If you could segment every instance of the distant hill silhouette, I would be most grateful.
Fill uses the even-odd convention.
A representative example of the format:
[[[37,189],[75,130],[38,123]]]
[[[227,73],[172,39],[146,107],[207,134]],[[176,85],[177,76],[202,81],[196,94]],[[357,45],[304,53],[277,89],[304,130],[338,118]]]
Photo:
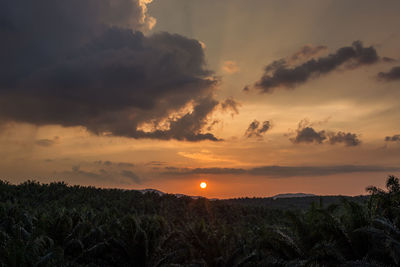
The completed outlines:
[[[334,196],[319,196],[314,194],[300,193],[288,193],[278,194],[274,196],[270,197],[263,197],[259,198],[253,197],[252,198],[248,197],[227,199],[223,199],[213,198],[209,199],[205,197],[201,196],[192,196],[178,193],[176,194],[172,194],[166,193],[156,189],[145,189],[141,190],[133,190],[144,194],[148,193],[152,194],[153,193],[159,196],[172,195],[178,198],[188,198],[195,199],[204,198],[213,201],[224,203],[238,204],[246,206],[262,206],[269,209],[298,210],[304,210],[310,207],[312,203],[328,205],[335,204],[339,204],[344,199],[358,203],[362,203],[366,201],[368,197],[366,196],[344,196],[340,195]]]
[[[272,197],[273,199],[284,198],[290,198],[307,197],[313,197],[317,195],[313,194],[299,193],[286,193],[284,194],[278,194]]]

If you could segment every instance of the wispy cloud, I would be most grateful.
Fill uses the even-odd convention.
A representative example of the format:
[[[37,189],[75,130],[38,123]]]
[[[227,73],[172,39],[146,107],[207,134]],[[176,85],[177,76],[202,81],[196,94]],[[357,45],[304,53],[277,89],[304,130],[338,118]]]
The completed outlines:
[[[239,72],[240,70],[240,69],[235,61],[230,60],[226,60],[228,61],[225,61],[222,67],[222,69],[225,73],[229,74],[233,74]]]

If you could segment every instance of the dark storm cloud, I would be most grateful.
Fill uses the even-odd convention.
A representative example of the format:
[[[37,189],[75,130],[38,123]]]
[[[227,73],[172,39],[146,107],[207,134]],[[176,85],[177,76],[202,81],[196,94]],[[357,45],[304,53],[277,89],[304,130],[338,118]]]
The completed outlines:
[[[355,68],[363,65],[367,65],[375,63],[380,59],[374,47],[364,47],[360,41],[355,41],[352,45],[340,48],[336,52],[325,57],[320,57],[316,59],[311,59],[299,65],[295,66],[290,65],[290,59],[282,59],[274,62],[266,66],[262,77],[259,81],[255,83],[255,87],[262,91],[264,93],[272,92],[275,88],[283,87],[284,88],[290,89],[300,85],[306,82],[310,79],[332,72],[341,66],[345,66],[349,68]]]
[[[297,144],[304,143],[313,143],[322,144],[326,141],[332,145],[339,144],[337,143],[342,143],[346,146],[357,146],[361,144],[361,142],[357,134],[355,134],[348,132],[344,132],[340,131],[336,132],[323,130],[319,131],[315,130],[309,123],[307,120],[302,120],[299,124],[296,132],[296,136],[290,139],[293,143]]]
[[[217,81],[205,67],[205,58],[201,44],[196,40],[187,38],[176,34],[162,33],[146,36],[138,30],[147,29],[151,21],[139,0],[79,0],[63,1],[41,0],[33,2],[28,0],[19,1],[1,1],[0,6],[0,55],[2,59],[0,63],[0,121],[11,121],[24,122],[40,125],[56,124],[64,126],[82,126],[92,133],[136,138],[171,139],[192,141],[209,140],[215,141],[220,140],[212,134],[203,132],[211,113],[215,111],[218,102],[212,98]],[[182,115],[181,111],[189,105],[193,105],[193,110]]]
[[[385,139],[385,141],[390,142],[400,142],[400,134],[396,134],[398,135],[388,136],[386,136]]]
[[[131,171],[127,170],[122,170],[121,173],[121,175],[130,179],[137,184],[140,184],[141,182],[141,181],[140,177],[136,175],[136,174]]]
[[[389,172],[400,171],[399,167],[370,166],[344,165],[338,165],[336,166],[265,166],[248,169],[236,168],[197,168],[193,169],[185,168],[178,168],[170,167],[165,169],[164,175],[186,175],[201,174],[224,175],[230,174],[237,175],[243,174],[257,176],[261,176],[281,178],[300,176],[302,177],[313,176],[323,176],[337,174],[360,172]]]
[[[255,120],[252,122],[251,122],[245,133],[245,136],[249,138],[254,137],[262,137],[272,126],[270,122],[271,121],[264,121],[261,125],[259,121]]]
[[[400,80],[400,66],[395,66],[397,67],[393,67],[390,71],[386,72],[382,72],[378,73],[378,79],[384,81],[391,81]]]

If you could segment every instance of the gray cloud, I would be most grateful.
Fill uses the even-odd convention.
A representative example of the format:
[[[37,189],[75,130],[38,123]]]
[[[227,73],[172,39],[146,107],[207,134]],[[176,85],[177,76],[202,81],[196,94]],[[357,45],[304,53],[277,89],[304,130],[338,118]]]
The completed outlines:
[[[336,52],[325,57],[320,57],[316,59],[311,59],[299,65],[295,66],[290,65],[291,61],[287,59],[281,59],[270,64],[265,67],[265,71],[261,79],[255,83],[255,87],[265,93],[271,92],[276,88],[282,87],[285,88],[290,89],[300,85],[306,82],[310,79],[326,74],[335,70],[339,67],[344,65],[349,68],[355,68],[363,65],[367,65],[375,63],[379,61],[379,57],[374,47],[364,47],[360,41],[355,41],[352,45],[340,48]]]
[[[212,77],[212,72],[206,69],[204,52],[199,41],[175,34],[161,33],[145,36],[140,30],[148,28],[152,21],[146,13],[146,7],[138,0],[77,0],[65,1],[61,3],[49,0],[32,1],[31,0],[0,2],[0,51],[2,59],[0,63],[0,121],[10,121],[25,122],[40,125],[56,124],[64,126],[82,126],[94,134],[121,136],[135,138],[172,139],[192,141],[209,140],[215,141],[220,140],[212,134],[203,132],[210,114],[215,111],[218,103],[213,97],[217,80]],[[182,115],[182,110],[192,104],[194,110]]]
[[[315,131],[312,127],[304,127],[306,128],[299,129],[295,138],[293,138],[290,140],[294,143],[312,143],[314,142],[320,144],[326,139],[326,136],[325,131],[318,131],[320,132]]]
[[[238,115],[239,113],[239,107],[242,105],[232,98],[227,98],[226,100],[220,103],[223,111],[231,111],[231,116]]]
[[[398,60],[393,58],[387,57],[383,57],[382,60],[384,62],[391,63],[399,61]]]
[[[108,178],[104,176],[104,173],[99,174],[97,173],[81,170],[80,166],[78,164],[77,166],[73,166],[72,169],[72,174],[77,175],[84,176],[93,179],[100,180],[104,180]],[[63,172],[66,174],[71,173],[71,172]]]
[[[333,145],[337,143],[343,143],[347,146],[357,146],[361,144],[361,142],[356,134],[341,132],[340,131],[336,133],[328,133],[328,135],[329,143]]]
[[[242,174],[247,173],[247,170],[239,168],[217,168],[219,167],[211,168],[192,168],[194,169],[186,168],[166,167],[165,168],[165,172],[163,172],[163,174],[172,175],[178,175],[199,174]]]
[[[127,170],[122,170],[121,173],[122,176],[129,178],[134,182],[137,184],[140,184],[141,182],[141,181],[140,177],[136,175],[136,174],[131,171]]]
[[[132,184],[132,182],[139,184],[143,181],[141,178],[131,171],[127,170],[115,171],[110,171],[103,169],[99,169],[98,171],[86,170],[82,170],[80,165],[76,165],[71,168],[71,171],[54,172],[54,175],[61,175],[64,177],[68,177],[68,179],[83,179],[81,178],[88,179],[94,181],[111,182],[121,184]],[[128,183],[126,178],[130,178]]]
[[[107,160],[106,161],[98,160],[99,161],[94,161],[95,164],[100,165],[109,166],[116,165],[120,167],[133,167],[134,165],[134,164],[126,162],[114,162]]]
[[[397,67],[393,67],[390,71],[386,72],[382,72],[378,73],[378,79],[382,81],[391,81],[400,80],[400,66],[395,66]]]
[[[400,134],[396,134],[398,135],[388,136],[386,136],[385,139],[385,141],[390,142],[399,142],[400,140]]]
[[[245,133],[245,136],[249,138],[254,137],[262,137],[272,126],[270,122],[271,121],[264,121],[261,126],[260,121],[254,120],[255,121],[251,122]]]
[[[313,143],[322,144],[326,141],[332,145],[334,145],[338,143],[342,143],[346,146],[357,146],[361,144],[361,142],[357,134],[355,134],[348,132],[344,132],[340,131],[336,132],[322,130],[320,131],[315,130],[314,128],[310,126],[308,120],[302,120],[299,124],[296,132],[296,136],[290,139],[293,143],[297,144],[304,143]]]
[[[264,176],[274,178],[298,177],[317,176],[323,176],[336,174],[360,172],[395,172],[400,171],[399,167],[369,166],[361,165],[337,165],[333,166],[265,166],[248,169],[236,168],[196,168],[192,169],[186,168],[178,168],[170,167],[165,169],[164,175],[181,175],[202,174],[225,175],[230,174],[237,175],[244,174],[256,176]]]
[[[308,45],[303,46],[300,50],[296,52],[291,56],[287,59],[288,63],[292,64],[306,60],[307,60],[317,55],[321,52],[327,50],[327,47],[322,45],[315,46],[311,45],[308,44]]]

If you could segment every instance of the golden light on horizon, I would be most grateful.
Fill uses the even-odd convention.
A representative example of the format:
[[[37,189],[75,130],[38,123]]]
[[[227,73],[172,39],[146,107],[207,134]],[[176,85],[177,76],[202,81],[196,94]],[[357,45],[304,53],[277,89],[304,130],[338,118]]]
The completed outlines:
[[[207,183],[205,182],[201,182],[200,184],[200,188],[205,189],[207,187]]]

